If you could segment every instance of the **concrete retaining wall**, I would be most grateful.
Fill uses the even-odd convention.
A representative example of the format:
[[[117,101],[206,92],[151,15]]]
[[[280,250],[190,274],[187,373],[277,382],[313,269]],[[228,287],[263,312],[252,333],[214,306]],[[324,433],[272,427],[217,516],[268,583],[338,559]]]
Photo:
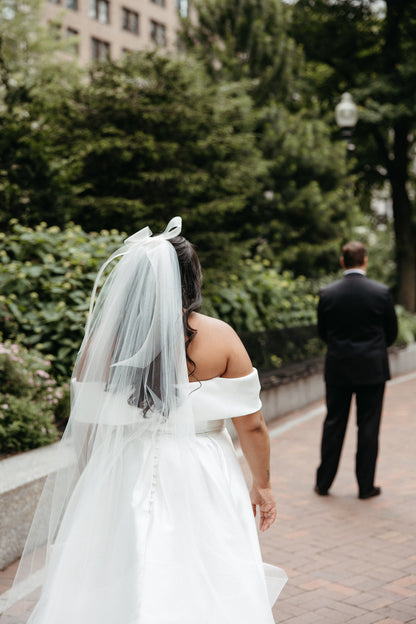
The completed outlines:
[[[272,373],[262,376],[262,388],[261,397],[263,404],[263,413],[266,421],[271,421],[288,413],[304,407],[310,403],[320,400],[325,396],[325,387],[323,377],[323,358],[287,367],[281,370],[277,370]],[[393,347],[389,350],[390,374],[394,377],[416,370],[416,343],[404,348]]]
[[[21,554],[28,531],[46,476],[57,467],[57,444],[32,451],[0,461],[0,569],[4,568],[18,558]],[[322,399],[324,395],[324,385],[322,377],[323,360],[317,360],[288,367],[263,376],[261,397],[263,404],[263,411],[266,421],[272,421],[292,411],[303,408],[310,403]],[[416,343],[404,349],[393,348],[390,352],[390,363],[392,375],[397,376],[416,370]]]

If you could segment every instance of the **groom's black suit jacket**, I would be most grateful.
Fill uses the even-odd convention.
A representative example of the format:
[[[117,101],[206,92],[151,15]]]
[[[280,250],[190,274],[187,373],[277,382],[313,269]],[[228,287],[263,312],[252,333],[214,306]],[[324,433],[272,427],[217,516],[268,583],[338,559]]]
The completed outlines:
[[[325,364],[325,382],[331,385],[366,385],[383,383],[390,378],[387,349],[394,341],[397,335],[397,320],[391,295],[387,287],[377,282],[370,280],[364,275],[357,273],[349,273],[340,280],[321,290],[318,308],[318,331],[320,336],[327,344],[327,352]]]

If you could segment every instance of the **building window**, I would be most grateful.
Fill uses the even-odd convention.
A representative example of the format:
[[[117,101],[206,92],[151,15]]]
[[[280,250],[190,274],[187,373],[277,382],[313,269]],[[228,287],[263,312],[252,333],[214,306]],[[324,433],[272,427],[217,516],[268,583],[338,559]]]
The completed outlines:
[[[150,24],[150,36],[151,40],[159,46],[166,46],[166,26],[151,19]]]
[[[97,20],[102,23],[107,24],[110,22],[110,5],[109,0],[89,0],[89,17]]]
[[[95,38],[91,38],[91,55],[93,60],[106,61],[110,56],[110,44],[107,42]]]
[[[17,8],[15,0],[5,0],[1,3],[0,10],[0,14],[1,18],[11,21],[12,20],[16,17],[16,10]]]
[[[66,8],[76,11],[78,10],[78,0],[66,0]]]
[[[189,13],[189,11],[188,0],[176,0],[176,10],[180,17],[183,18],[187,18]]]
[[[185,54],[186,52],[186,47],[183,40],[182,39],[180,33],[176,33],[176,51],[180,54]]]
[[[140,34],[139,33],[139,16],[137,12],[131,10],[126,8],[122,8],[122,29],[136,35]]]
[[[161,7],[165,7],[166,5],[166,0],[151,0],[152,3],[157,5]]]
[[[59,41],[61,38],[61,23],[59,22],[55,22],[51,21],[48,25],[50,35],[54,40]]]
[[[68,40],[68,48],[71,53],[75,56],[77,56],[79,52],[79,48],[78,37],[79,34],[77,30],[68,27],[66,30],[66,36]]]

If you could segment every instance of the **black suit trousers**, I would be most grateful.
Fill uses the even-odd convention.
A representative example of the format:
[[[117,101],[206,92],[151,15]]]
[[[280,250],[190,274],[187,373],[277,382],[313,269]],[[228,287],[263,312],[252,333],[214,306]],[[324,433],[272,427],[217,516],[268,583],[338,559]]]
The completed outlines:
[[[317,484],[320,490],[329,490],[337,471],[342,449],[353,393],[356,397],[358,437],[357,441],[356,464],[356,474],[360,494],[369,492],[374,485],[375,470],[378,451],[378,439],[385,383],[380,384],[345,386],[326,385],[327,414],[323,427],[321,450],[321,463],[317,471]]]

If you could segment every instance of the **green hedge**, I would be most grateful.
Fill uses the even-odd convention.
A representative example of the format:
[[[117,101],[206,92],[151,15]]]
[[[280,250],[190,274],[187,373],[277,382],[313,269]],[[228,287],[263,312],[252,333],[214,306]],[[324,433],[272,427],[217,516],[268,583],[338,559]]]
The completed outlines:
[[[88,311],[90,293],[99,267],[108,255],[120,245],[125,236],[114,230],[87,234],[75,225],[61,231],[57,226],[48,227],[45,222],[33,229],[14,223],[12,231],[9,235],[0,234],[2,245],[0,255],[0,330],[5,338],[20,342],[27,347],[35,347],[51,361],[55,375],[66,377],[70,375],[76,353],[80,345]]]
[[[0,253],[0,330],[4,337],[19,342],[27,347],[35,347],[52,361],[54,375],[69,377],[81,341],[86,320],[90,294],[99,266],[122,242],[126,236],[115,230],[89,233],[74,225],[64,230],[42,223],[34,229],[22,226],[14,221],[9,235],[0,234],[2,249]],[[234,273],[223,275],[208,269],[204,275],[204,312],[218,317],[228,322],[238,331],[261,331],[265,329],[315,324],[316,295],[313,291],[313,284],[302,278],[293,279],[289,273],[280,274],[267,260],[249,260],[237,266]]]
[[[0,331],[4,337],[22,344],[28,348],[35,348],[51,361],[54,376],[68,378],[81,342],[87,316],[90,294],[99,266],[122,242],[126,235],[115,230],[87,233],[78,226],[73,225],[64,230],[43,223],[32,229],[12,221],[12,230],[8,235],[0,234],[2,246],[0,253]],[[204,270],[203,293],[203,312],[220,318],[228,322],[239,332],[260,332],[290,327],[315,325],[318,293],[321,283],[300,277],[295,278],[288,272],[281,273],[267,260],[257,258],[237,264],[232,273],[221,273],[208,268]],[[416,317],[399,308],[400,331],[399,343],[410,343],[416,336]]]
[[[57,419],[64,415],[68,396],[68,385],[59,386],[50,373],[50,362],[45,360],[34,348],[29,351],[20,345],[6,341],[0,344],[0,456],[31,449],[46,445],[58,439]]]
[[[396,344],[403,346],[411,343],[416,340],[416,314],[413,314],[407,311],[401,306],[397,305],[396,308],[396,312],[398,319],[398,327],[399,329]]]
[[[317,293],[320,284],[301,277],[294,278],[289,272],[281,273],[271,265],[269,260],[247,260],[239,265],[233,273],[219,277],[207,270],[204,280],[204,311],[229,323],[239,332],[260,331],[296,326],[315,325],[316,321]]]

